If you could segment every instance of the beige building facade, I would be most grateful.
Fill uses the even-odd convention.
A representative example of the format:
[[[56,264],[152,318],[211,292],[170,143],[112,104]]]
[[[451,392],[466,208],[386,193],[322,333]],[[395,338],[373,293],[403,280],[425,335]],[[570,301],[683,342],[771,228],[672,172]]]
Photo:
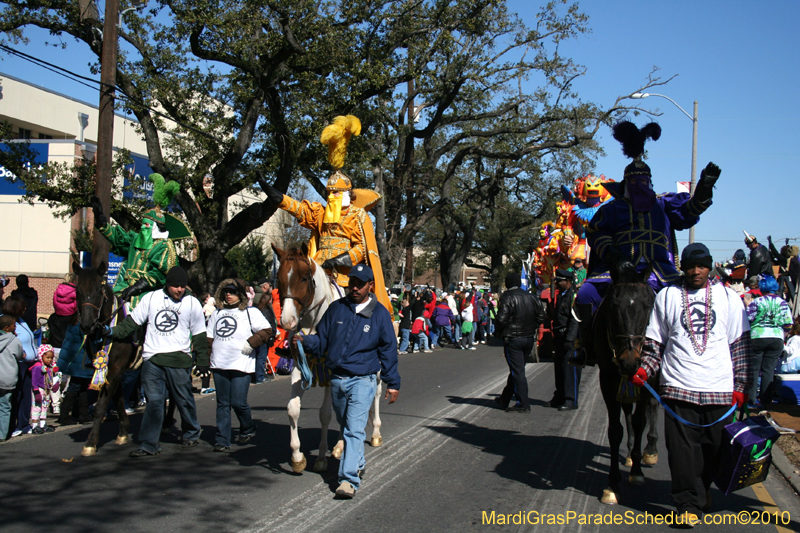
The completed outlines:
[[[49,315],[52,311],[52,294],[58,284],[69,271],[71,263],[72,231],[86,227],[92,210],[81,210],[69,220],[56,218],[52,209],[44,203],[36,202],[32,205],[20,201],[24,192],[11,172],[0,165],[0,218],[3,222],[4,234],[0,248],[0,273],[11,277],[11,284],[4,289],[7,296],[15,287],[14,277],[19,274],[29,275],[31,286],[39,292],[39,315]],[[71,165],[82,160],[93,160],[96,154],[98,119],[98,107],[0,72],[0,121],[9,122],[15,142],[30,141],[30,147],[36,154],[35,159],[27,163],[32,166],[58,162]],[[145,141],[137,131],[137,122],[118,114],[114,123],[114,149],[129,149],[135,162],[129,172],[145,176],[152,172],[147,161]],[[271,242],[283,242],[284,227],[292,220],[280,209],[267,223],[254,233],[263,234],[267,248]],[[242,206],[258,199],[255,195],[245,192],[239,196],[230,198],[228,204],[230,214],[234,214]]]

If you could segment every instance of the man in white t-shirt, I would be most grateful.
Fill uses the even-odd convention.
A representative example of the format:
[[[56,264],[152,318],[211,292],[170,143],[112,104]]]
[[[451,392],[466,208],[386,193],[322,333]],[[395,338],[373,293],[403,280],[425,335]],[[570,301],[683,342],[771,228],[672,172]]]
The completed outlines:
[[[684,248],[681,258],[681,265],[684,275],[678,284],[664,288],[657,295],[646,333],[641,366],[631,381],[640,386],[661,369],[660,386],[662,399],[677,415],[694,424],[714,424],[705,428],[688,426],[669,416],[665,416],[665,432],[672,483],[672,497],[683,525],[693,526],[710,507],[710,484],[718,466],[724,426],[729,420],[720,420],[734,403],[741,407],[747,399],[746,391],[752,379],[750,366],[751,348],[749,321],[741,299],[734,291],[708,279],[713,263],[708,248],[698,242]]]
[[[189,448],[197,445],[201,430],[196,413],[196,407],[191,388],[192,349],[197,352],[197,370],[200,375],[209,372],[209,358],[205,322],[202,304],[193,296],[186,294],[188,276],[185,270],[175,265],[167,272],[165,288],[144,294],[130,315],[114,328],[108,328],[105,333],[115,339],[124,339],[141,326],[147,325],[142,355],[141,382],[148,400],[139,432],[140,446],[129,455],[135,457],[157,455],[160,451],[159,441],[164,415],[164,406],[168,395],[174,401],[181,416],[184,433],[182,447]]]

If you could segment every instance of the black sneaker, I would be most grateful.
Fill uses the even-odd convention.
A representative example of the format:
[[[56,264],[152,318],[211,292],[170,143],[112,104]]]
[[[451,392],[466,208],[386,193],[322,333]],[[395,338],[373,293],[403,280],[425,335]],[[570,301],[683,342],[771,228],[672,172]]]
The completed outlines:
[[[184,439],[182,442],[181,447],[184,448],[191,448],[197,446],[199,442],[199,439],[190,440]]]
[[[221,444],[215,444],[213,448],[214,453],[215,452],[230,452],[231,448],[229,446],[225,446]]]
[[[159,455],[160,451],[157,451],[153,453],[147,451],[141,448],[138,449],[133,451],[129,454],[129,457],[137,457],[154,456]]]
[[[53,426],[47,425],[43,428],[46,433],[53,432],[57,429]]]
[[[45,433],[45,429],[41,427],[37,426],[38,427],[33,428],[31,432],[31,433],[36,435],[40,435]]]
[[[247,434],[240,434],[237,439],[237,443],[240,444],[245,444],[251,440],[255,435],[255,432]]]

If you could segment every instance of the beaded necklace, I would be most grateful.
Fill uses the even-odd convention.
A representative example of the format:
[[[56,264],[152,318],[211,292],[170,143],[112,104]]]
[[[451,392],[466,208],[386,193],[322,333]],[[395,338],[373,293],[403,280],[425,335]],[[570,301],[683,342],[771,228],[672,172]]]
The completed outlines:
[[[705,312],[702,339],[702,344],[699,344],[695,336],[692,324],[688,293],[686,282],[682,287],[682,302],[685,325],[688,332],[693,347],[697,355],[702,355],[706,349],[710,333],[710,323],[712,300],[711,284],[710,280],[706,285],[705,302]]]

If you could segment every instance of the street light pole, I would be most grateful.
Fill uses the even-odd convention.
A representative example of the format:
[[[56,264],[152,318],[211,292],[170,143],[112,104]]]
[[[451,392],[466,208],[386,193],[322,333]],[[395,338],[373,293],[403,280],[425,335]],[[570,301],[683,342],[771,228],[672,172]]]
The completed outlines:
[[[665,95],[652,93],[635,93],[630,96],[635,99],[642,99],[651,96],[657,96],[668,100],[679,109],[693,122],[692,149],[690,189],[691,195],[694,195],[697,181],[696,179],[697,171],[697,138],[698,116],[698,102],[694,100],[693,107],[693,115],[689,115],[682,107],[673,100]],[[689,230],[689,244],[694,243],[695,229],[693,225]]]

